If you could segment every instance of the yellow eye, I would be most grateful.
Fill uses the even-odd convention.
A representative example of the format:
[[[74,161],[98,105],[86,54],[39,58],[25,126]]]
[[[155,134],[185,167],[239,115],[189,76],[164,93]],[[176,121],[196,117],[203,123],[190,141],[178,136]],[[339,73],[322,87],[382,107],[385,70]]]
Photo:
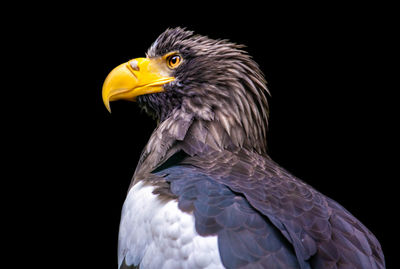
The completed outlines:
[[[167,61],[168,67],[172,69],[176,68],[181,64],[182,60],[181,56],[178,54],[174,54],[172,55],[168,57],[167,56]]]

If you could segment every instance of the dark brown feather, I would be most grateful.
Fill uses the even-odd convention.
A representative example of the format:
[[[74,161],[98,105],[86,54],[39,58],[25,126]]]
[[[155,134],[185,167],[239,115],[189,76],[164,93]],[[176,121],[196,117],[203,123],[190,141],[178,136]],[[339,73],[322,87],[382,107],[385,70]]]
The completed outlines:
[[[342,207],[334,201],[328,198],[300,180],[291,175],[276,164],[268,157],[262,158],[256,153],[239,148],[233,151],[222,151],[217,154],[213,151],[185,159],[182,164],[192,165],[201,169],[201,172],[208,175],[219,183],[227,186],[235,192],[244,196],[251,206],[270,219],[273,224],[279,229],[289,242],[293,245],[300,263],[305,262],[314,268],[341,268],[341,264],[348,264],[358,268],[384,268],[384,260],[380,244],[370,231]]]

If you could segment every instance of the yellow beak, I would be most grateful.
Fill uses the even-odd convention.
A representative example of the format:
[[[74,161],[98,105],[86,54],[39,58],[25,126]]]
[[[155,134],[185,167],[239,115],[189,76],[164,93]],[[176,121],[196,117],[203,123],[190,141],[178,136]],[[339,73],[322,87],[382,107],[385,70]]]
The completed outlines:
[[[135,101],[137,96],[147,94],[162,92],[164,92],[163,85],[174,80],[176,78],[168,76],[168,71],[162,65],[160,61],[156,59],[154,60],[147,58],[137,58],[120,65],[111,71],[104,82],[102,92],[103,103],[111,114],[110,101],[123,100]]]

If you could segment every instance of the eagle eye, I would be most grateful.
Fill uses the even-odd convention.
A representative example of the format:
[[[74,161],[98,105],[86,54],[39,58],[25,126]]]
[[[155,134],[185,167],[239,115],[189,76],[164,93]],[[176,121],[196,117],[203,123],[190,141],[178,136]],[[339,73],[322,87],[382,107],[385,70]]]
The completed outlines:
[[[169,68],[174,69],[178,67],[181,63],[182,61],[182,57],[178,54],[174,54],[167,57],[167,63]]]

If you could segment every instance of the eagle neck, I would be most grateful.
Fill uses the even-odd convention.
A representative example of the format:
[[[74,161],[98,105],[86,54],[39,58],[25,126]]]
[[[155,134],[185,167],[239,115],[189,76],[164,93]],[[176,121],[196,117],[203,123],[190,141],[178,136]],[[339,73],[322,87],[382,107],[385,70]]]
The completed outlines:
[[[176,152],[180,150],[179,146],[179,142],[184,140],[187,132],[193,121],[193,115],[180,109],[173,110],[168,118],[159,124],[153,132],[147,144],[143,150],[134,174],[134,178],[135,180],[145,174],[150,172],[163,163]]]
[[[134,174],[134,180],[137,181],[145,175],[154,170],[176,153],[181,150],[190,156],[202,155],[211,151],[225,151],[231,148],[243,148],[257,152],[253,145],[249,144],[246,140],[239,140],[243,135],[234,129],[229,132],[223,122],[217,119],[205,120],[198,117],[194,114],[181,109],[175,109],[168,118],[159,124],[153,132],[147,144],[143,150]]]

